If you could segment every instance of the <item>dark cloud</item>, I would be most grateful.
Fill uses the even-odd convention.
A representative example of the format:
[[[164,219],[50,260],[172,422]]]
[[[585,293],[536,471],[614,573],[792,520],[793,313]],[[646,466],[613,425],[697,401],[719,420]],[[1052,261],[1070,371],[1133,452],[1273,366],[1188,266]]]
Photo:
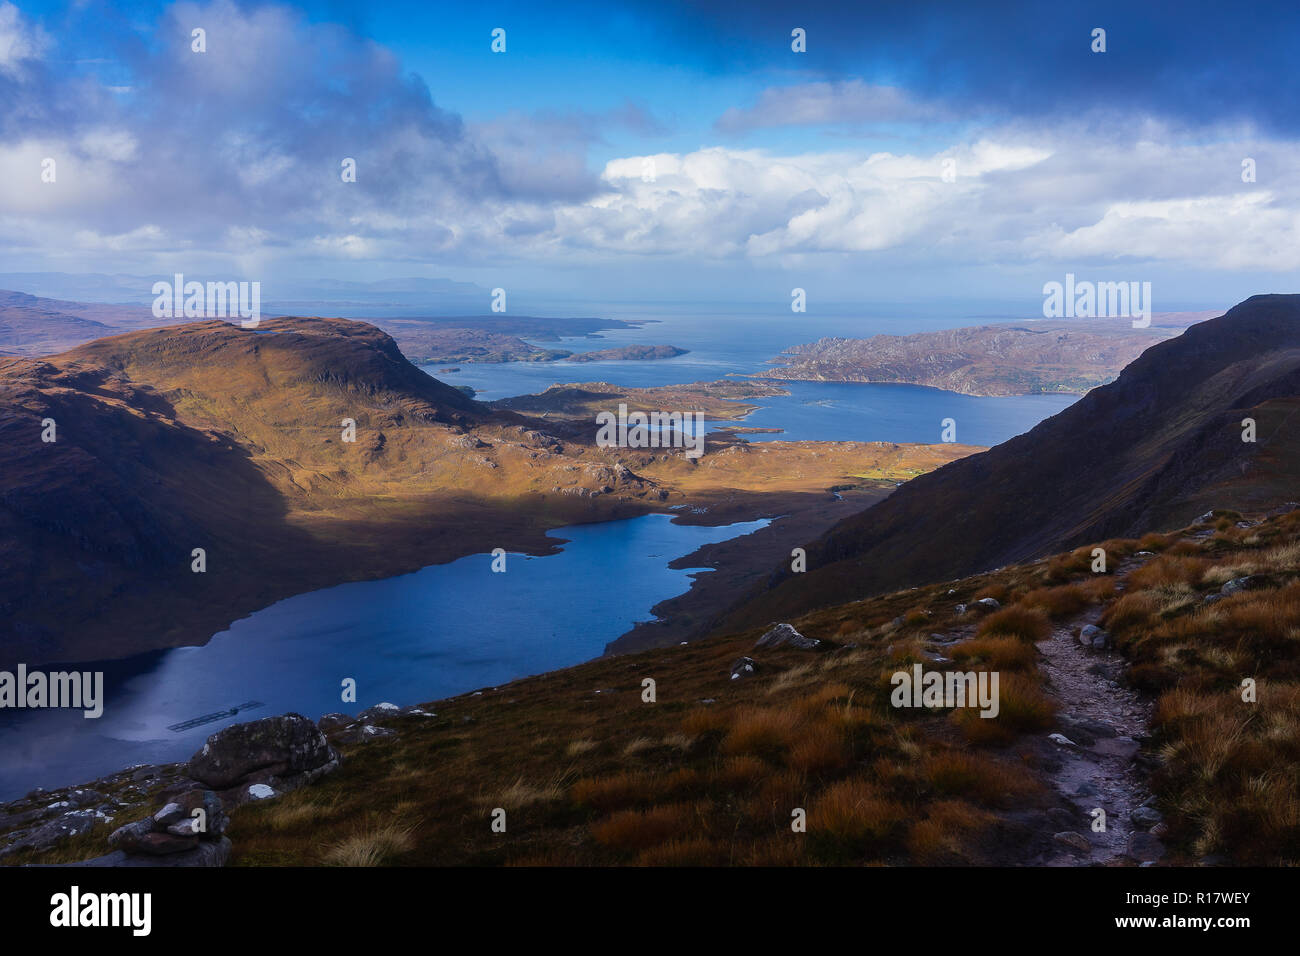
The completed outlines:
[[[1206,0],[1062,2],[1019,0],[990,3],[915,1],[860,4],[755,0],[635,0],[641,16],[656,24],[646,35],[665,45],[662,53],[720,73],[761,70],[806,72],[827,80],[862,78],[869,83],[902,86],[915,97],[958,110],[1031,117],[1102,109],[1117,114],[1146,113],[1197,125],[1247,119],[1270,131],[1300,130],[1300,72],[1294,68],[1300,49],[1300,5],[1291,0],[1259,0],[1245,5]],[[795,26],[807,30],[808,53],[791,53],[790,32]],[[1098,26],[1107,30],[1107,53],[1094,55],[1090,48],[1091,31]]]

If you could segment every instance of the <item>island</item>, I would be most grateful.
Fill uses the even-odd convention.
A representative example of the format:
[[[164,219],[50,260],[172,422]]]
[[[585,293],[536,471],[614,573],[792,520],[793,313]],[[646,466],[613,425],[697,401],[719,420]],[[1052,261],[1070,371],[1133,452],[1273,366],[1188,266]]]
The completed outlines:
[[[975,396],[1003,396],[1052,393],[1081,394],[1114,380],[1122,369],[1150,346],[1179,335],[1186,327],[1214,316],[1213,312],[1153,314],[1150,327],[1134,329],[1130,318],[1033,320],[1012,324],[986,325],[900,335],[877,335],[863,339],[831,337],[792,347],[770,362],[781,366],[761,374],[760,378],[793,381],[881,383],[922,385]]]

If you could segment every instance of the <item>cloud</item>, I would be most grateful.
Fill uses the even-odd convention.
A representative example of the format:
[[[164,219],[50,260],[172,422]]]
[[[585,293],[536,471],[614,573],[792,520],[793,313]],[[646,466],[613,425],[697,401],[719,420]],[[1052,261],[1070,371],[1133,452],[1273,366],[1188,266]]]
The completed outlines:
[[[29,62],[40,58],[49,40],[40,29],[25,20],[16,6],[4,1],[0,6],[0,72],[13,76],[22,72]]]
[[[1001,120],[1054,118],[1065,111],[1154,116],[1166,123],[1213,127],[1247,118],[1271,133],[1300,134],[1300,72],[1294,69],[1300,9],[1292,0],[1257,0],[1248,7],[1211,0],[1181,0],[1177,3],[1135,3],[1130,0],[1091,0],[1086,4],[1007,0],[992,4],[956,3],[947,0],[846,4],[839,0],[749,0],[741,6],[732,0],[629,0],[648,23],[646,34],[672,46],[660,55],[722,75],[798,72],[831,83],[854,81],[900,88],[918,103],[942,104],[956,115],[992,115]],[[806,30],[807,53],[791,53],[790,32],[795,25]],[[1106,29],[1107,52],[1092,53],[1092,29]]]
[[[816,82],[764,90],[754,107],[728,109],[715,124],[722,132],[741,132],[768,127],[850,124],[859,125],[905,121],[931,121],[948,117],[948,111],[936,105],[919,102],[906,91],[894,86],[872,85],[856,79],[842,82]]]
[[[1300,269],[1300,185],[1284,175],[1295,153],[1295,139],[1248,123],[1193,124],[1089,109],[983,125],[949,123],[951,104],[905,86],[836,79],[772,87],[717,121],[726,133],[780,126],[926,121],[927,147],[902,150],[780,151],[705,145],[693,150],[622,155],[593,170],[588,151],[628,132],[653,142],[666,128],[646,107],[629,103],[612,110],[505,114],[469,124],[441,104],[391,51],[338,25],[314,22],[284,6],[246,7],[217,0],[171,6],[148,39],[119,37],[111,86],[55,70],[49,41],[10,4],[0,6],[0,252],[84,268],[118,257],[134,271],[181,269],[198,256],[247,270],[282,261],[416,263],[582,265],[659,261],[671,277],[675,263],[860,263],[887,270],[897,264],[939,271],[955,265],[1005,267],[1140,260],[1219,270]],[[1243,157],[1257,159],[1261,180],[1248,185],[1239,178]],[[207,53],[191,51],[191,30],[206,30]],[[57,161],[57,182],[40,181],[46,158]],[[344,159],[356,160],[356,182],[340,177]]]

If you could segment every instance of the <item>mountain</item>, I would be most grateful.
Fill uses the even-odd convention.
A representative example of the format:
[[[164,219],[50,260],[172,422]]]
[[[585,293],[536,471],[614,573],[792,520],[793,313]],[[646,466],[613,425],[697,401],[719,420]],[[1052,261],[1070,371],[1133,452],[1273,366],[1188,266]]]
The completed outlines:
[[[809,546],[806,574],[779,567],[760,591],[746,595],[718,625],[722,628],[746,626],[848,599],[978,572],[1098,540],[1179,526],[1212,507],[1260,510],[1300,496],[1300,295],[1260,295],[1245,301],[1218,318],[1191,326],[1181,336],[1148,348],[1110,384],[1093,390],[1071,407],[991,450],[956,461],[907,483],[888,499],[835,526]],[[1257,442],[1244,443],[1242,420],[1256,419]]]
[[[546,528],[643,512],[653,484],[634,475],[607,451],[538,430],[533,419],[483,405],[413,367],[390,336],[364,323],[332,319],[275,319],[253,331],[220,321],[206,321],[103,338],[47,359],[0,358],[0,567],[0,660],[100,659],[205,638],[234,618],[285,596],[344,581],[393,574],[490,548],[500,540],[544,553],[554,547]],[[205,549],[206,571],[191,570],[195,548]],[[346,420],[355,421],[355,442],[345,440]],[[52,419],[54,442],[42,441]]]

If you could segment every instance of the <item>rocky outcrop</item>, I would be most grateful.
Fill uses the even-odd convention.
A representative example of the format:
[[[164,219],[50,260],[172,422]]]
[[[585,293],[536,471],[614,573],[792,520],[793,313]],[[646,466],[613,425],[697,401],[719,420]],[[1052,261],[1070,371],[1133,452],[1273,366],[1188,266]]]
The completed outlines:
[[[754,650],[788,647],[804,650],[816,649],[821,645],[821,641],[803,636],[791,625],[787,623],[781,623],[774,626],[763,635],[754,646]]]
[[[191,758],[185,769],[189,777],[210,788],[220,791],[227,802],[245,802],[258,796],[247,791],[250,786],[260,784],[282,793],[311,782],[338,767],[340,758],[317,725],[307,718],[297,714],[287,714],[230,726],[209,737],[203,748]]]

